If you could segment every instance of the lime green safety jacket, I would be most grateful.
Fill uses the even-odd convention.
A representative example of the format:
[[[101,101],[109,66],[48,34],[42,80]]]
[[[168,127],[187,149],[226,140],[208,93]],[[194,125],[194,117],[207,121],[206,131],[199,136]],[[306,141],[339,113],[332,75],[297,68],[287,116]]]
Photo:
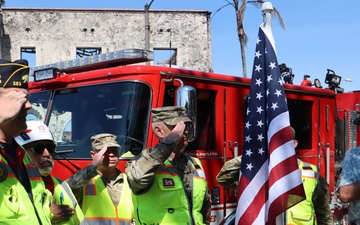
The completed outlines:
[[[131,191],[128,184],[127,179],[124,173],[124,181],[120,199],[118,206],[114,206],[112,201],[100,176],[98,175],[91,179],[85,187],[83,195],[82,209],[85,215],[88,224],[90,225],[94,224],[111,225],[130,225],[132,221],[133,217],[133,211],[131,195]]]
[[[23,160],[24,165],[30,181],[31,188],[31,192],[29,195],[4,157],[0,153],[0,224],[5,225],[21,224],[22,225],[38,225],[36,224],[46,225],[51,224],[50,220],[51,212],[50,214],[51,192],[46,189],[36,165],[32,163],[30,156],[25,153]]]
[[[63,205],[68,205],[73,208],[74,208],[75,212],[73,216],[67,221],[58,222],[54,223],[54,222],[51,224],[62,225],[85,225],[87,224],[85,218],[85,217],[80,207],[77,202],[77,201],[70,188],[66,182],[62,182],[60,183],[58,179],[54,177],[51,177],[54,183],[54,191],[53,198],[56,199],[56,204],[58,205],[65,204]]]
[[[318,170],[316,166],[305,162],[300,161],[299,166],[300,171],[301,169],[301,174],[304,188],[306,196],[306,199],[287,210],[287,224],[290,225],[296,224],[297,225],[315,225],[317,224],[315,216],[315,211],[314,206],[312,202],[312,198],[315,186],[317,185],[319,175]]]
[[[151,225],[149,224],[155,225],[159,224],[163,225],[188,224],[193,224],[200,225],[204,224],[201,210],[207,189],[207,184],[205,178],[205,174],[202,168],[200,161],[196,158],[191,157],[190,161],[192,165],[194,173],[192,175],[192,199],[188,199],[184,189],[183,183],[176,170],[168,160],[164,161],[164,166],[160,167],[155,176],[154,182],[149,190],[145,194],[133,195],[134,206],[136,217],[135,224],[138,225],[142,224]]]

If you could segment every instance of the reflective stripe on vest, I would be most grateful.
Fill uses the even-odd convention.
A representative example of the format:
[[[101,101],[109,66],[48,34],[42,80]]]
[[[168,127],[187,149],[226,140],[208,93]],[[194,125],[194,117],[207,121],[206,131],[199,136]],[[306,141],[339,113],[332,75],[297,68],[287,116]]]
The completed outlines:
[[[0,224],[18,224],[27,225],[40,224],[44,225],[51,224],[50,219],[50,213],[51,193],[47,190],[46,190],[40,174],[37,168],[31,162],[30,156],[25,153],[23,160],[24,166],[29,178],[32,191],[32,198],[31,200],[27,192],[3,156],[0,153],[0,193],[3,199],[0,203],[1,212],[0,215]]]
[[[131,191],[128,185],[126,176],[127,175],[123,174],[123,178],[124,182],[121,192],[121,196],[120,201],[118,206],[114,206],[112,201],[100,176],[98,175],[91,179],[88,183],[84,188],[83,197],[82,208],[88,224],[90,225],[105,224],[111,224],[130,225],[132,221],[133,215],[132,217],[133,210],[131,196]]]
[[[156,173],[154,181],[151,187],[146,193],[139,195],[133,195],[133,200],[136,213],[136,219],[135,224],[192,224],[192,217],[194,220],[195,224],[204,224],[201,210],[207,189],[207,185],[204,177],[204,173],[199,160],[195,158],[191,158],[189,161],[193,168],[192,185],[193,183],[192,194],[192,211],[190,211],[190,203],[185,192],[181,178],[177,175],[176,168],[167,160],[164,162],[164,166],[160,167]]]
[[[75,197],[74,197],[72,192],[67,183],[63,181],[61,184],[61,185],[65,192],[67,196],[68,197],[69,197],[72,203],[72,206],[75,208],[77,204],[77,201]]]
[[[96,186],[94,182],[96,181],[93,179],[91,179],[87,185],[86,185],[84,189],[85,195],[90,196],[95,196],[96,194]]]
[[[24,165],[27,171],[28,175],[30,181],[42,181],[42,179],[43,178],[39,177],[39,173],[37,167],[35,165],[28,163]],[[0,164],[7,169],[8,177],[15,178],[16,176],[14,172],[8,164],[2,159],[0,159]]]
[[[73,208],[74,208],[75,211],[73,216],[68,221],[58,222],[55,224],[68,225],[78,224],[81,225],[86,225],[87,223],[85,219],[85,217],[80,207],[77,203],[77,201],[70,188],[66,182],[61,182],[56,178],[51,176],[52,179],[55,185],[54,190],[53,198],[57,200],[56,204],[61,204],[60,197],[62,192],[64,197],[63,200],[62,204],[67,205],[68,205]]]
[[[132,223],[128,221],[118,221],[103,219],[104,220],[100,219],[96,219],[98,220],[87,220],[87,223],[85,224],[92,225],[128,225]]]

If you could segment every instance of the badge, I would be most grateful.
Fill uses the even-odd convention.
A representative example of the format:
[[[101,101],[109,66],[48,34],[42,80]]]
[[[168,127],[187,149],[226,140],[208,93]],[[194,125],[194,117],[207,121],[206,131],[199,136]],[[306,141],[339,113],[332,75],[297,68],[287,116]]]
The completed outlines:
[[[7,177],[8,173],[7,169],[6,168],[3,164],[0,163],[0,182],[4,181]]]
[[[163,186],[166,187],[174,187],[175,185],[175,183],[173,179],[169,178],[163,178]]]

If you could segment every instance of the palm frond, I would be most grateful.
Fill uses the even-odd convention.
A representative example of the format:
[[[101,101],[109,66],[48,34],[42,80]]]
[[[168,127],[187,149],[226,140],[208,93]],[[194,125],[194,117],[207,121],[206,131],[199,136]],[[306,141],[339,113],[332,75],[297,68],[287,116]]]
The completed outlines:
[[[211,21],[213,17],[221,10],[225,7],[229,5],[234,5],[231,3],[229,3],[225,5],[216,10],[214,14],[213,14],[210,19]]]
[[[260,8],[260,10],[263,2],[264,4],[264,1],[262,0],[257,0],[253,1],[249,1],[245,2],[255,6],[256,8]]]
[[[281,16],[280,15],[279,11],[274,7],[273,6],[274,12],[273,10],[272,14],[274,17],[274,18],[278,20],[281,26],[285,31],[285,28],[286,30],[285,25]]]

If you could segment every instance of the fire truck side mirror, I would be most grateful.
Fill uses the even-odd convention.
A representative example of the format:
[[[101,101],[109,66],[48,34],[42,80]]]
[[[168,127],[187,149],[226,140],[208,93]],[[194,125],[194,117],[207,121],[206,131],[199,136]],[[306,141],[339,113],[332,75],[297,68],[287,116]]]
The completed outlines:
[[[178,88],[177,89],[175,93],[175,105],[184,107],[186,109],[186,113],[189,118],[193,121],[193,125],[187,125],[188,137],[188,141],[191,142],[195,140],[196,136],[196,127],[197,103],[197,98],[196,89],[190,86],[182,86]]]

